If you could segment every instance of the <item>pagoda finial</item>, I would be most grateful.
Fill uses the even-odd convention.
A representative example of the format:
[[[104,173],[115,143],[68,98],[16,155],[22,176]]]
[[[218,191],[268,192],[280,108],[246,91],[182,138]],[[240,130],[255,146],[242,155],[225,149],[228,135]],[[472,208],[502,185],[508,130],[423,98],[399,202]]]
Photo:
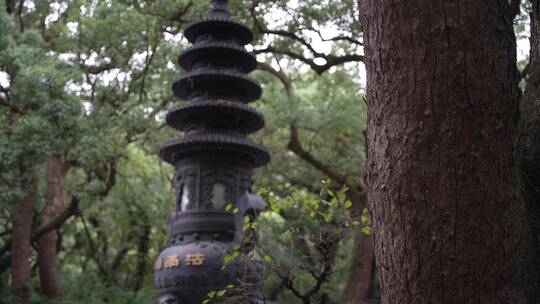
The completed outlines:
[[[208,15],[211,18],[220,18],[229,19],[231,18],[231,14],[228,7],[228,0],[211,0],[211,3]]]

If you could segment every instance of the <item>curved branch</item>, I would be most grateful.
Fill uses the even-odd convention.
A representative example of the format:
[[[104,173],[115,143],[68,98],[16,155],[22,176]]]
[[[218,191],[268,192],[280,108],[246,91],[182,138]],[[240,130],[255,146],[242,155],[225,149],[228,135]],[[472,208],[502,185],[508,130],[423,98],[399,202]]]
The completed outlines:
[[[360,41],[348,36],[338,36],[330,38],[324,38],[321,36],[320,36],[321,40],[325,42],[330,41],[347,41],[351,43],[351,44],[355,44],[359,46],[363,46],[363,43],[361,42]],[[318,32],[319,34],[320,35],[320,32]]]
[[[299,43],[307,49],[312,54],[314,58],[309,58],[301,54],[288,50],[277,49],[271,46],[263,49],[254,50],[252,54],[272,53],[285,55],[309,65],[317,74],[321,74],[328,70],[332,67],[338,65],[348,62],[363,62],[365,58],[361,55],[353,54],[338,56],[327,54],[317,51],[309,41],[293,32],[282,30],[274,30],[266,28],[256,16],[256,8],[260,1],[253,1],[253,4],[250,8],[250,14],[253,20],[255,27],[260,33],[265,34],[274,35],[287,38]],[[327,39],[323,38],[320,32],[312,29],[314,31],[318,33],[322,41],[340,41],[345,40],[358,45],[363,45],[359,42],[351,37],[339,36]],[[319,58],[325,59],[326,63],[322,65],[315,63],[315,59]]]
[[[301,61],[308,65],[319,75],[325,72],[334,66],[340,65],[344,63],[351,62],[364,62],[364,56],[355,54],[342,56],[326,55],[322,54],[316,58],[308,58],[303,55],[290,51],[277,49],[270,46],[263,49],[255,49],[252,53],[256,55],[259,54],[268,53],[281,54]],[[325,59],[326,63],[322,65],[315,63],[315,59],[319,58]]]
[[[313,54],[318,57],[323,57],[326,55],[323,53],[319,52],[314,49],[311,43],[310,43],[305,39],[291,32],[289,32],[282,30],[272,30],[266,29],[261,31],[261,33],[265,34],[269,34],[276,35],[289,38],[300,43],[304,46]]]
[[[349,189],[349,193],[354,197],[361,197],[361,193],[356,188],[365,189],[365,185],[361,179],[353,183],[349,183],[347,176],[330,167],[314,157],[311,153],[304,149],[300,141],[298,133],[298,128],[295,123],[291,123],[290,128],[290,138],[287,147],[289,150],[321,172],[326,175],[335,182],[341,185],[346,185]],[[292,91],[292,85],[291,81],[283,71],[276,70],[271,66],[265,63],[259,63],[258,66],[259,69],[270,73],[279,79],[283,84],[288,96],[290,96]]]
[[[107,178],[105,182],[105,188],[100,192],[98,194],[101,198],[107,197],[110,191],[114,186],[116,184],[117,172],[116,168],[117,166],[117,162],[116,158],[114,158],[109,162],[108,167],[108,171]]]
[[[273,75],[279,79],[283,85],[286,91],[287,95],[291,96],[290,95],[292,90],[292,84],[290,80],[286,74],[283,71],[274,69],[271,65],[264,63],[259,62],[257,68],[260,70],[265,71]]]
[[[81,69],[86,73],[94,75],[96,75],[109,70],[116,68],[116,67],[115,63],[111,60],[111,62],[108,62],[102,63],[98,65],[87,65],[83,63],[80,64]]]
[[[303,148],[299,140],[298,129],[295,124],[291,124],[290,129],[291,129],[289,142],[287,146],[288,149],[307,162],[317,169],[325,174],[337,183],[343,185],[347,185],[347,177],[339,172],[330,167],[318,160],[316,158]]]
[[[349,182],[347,176],[339,172],[330,166],[317,159],[309,152],[303,148],[299,140],[298,129],[296,125],[293,122],[290,126],[290,138],[287,147],[289,150],[318,170],[323,173],[335,182],[340,185],[346,186],[348,189],[348,195],[354,203],[358,204],[363,196],[361,189],[365,189],[365,186],[361,179],[359,181]]]
[[[58,215],[58,217],[53,220],[49,223],[39,228],[33,233],[32,238],[32,242],[37,241],[40,237],[49,232],[61,228],[64,223],[70,218],[75,215],[79,214],[79,200],[76,196],[72,196],[71,202],[68,207],[66,207],[64,211]]]

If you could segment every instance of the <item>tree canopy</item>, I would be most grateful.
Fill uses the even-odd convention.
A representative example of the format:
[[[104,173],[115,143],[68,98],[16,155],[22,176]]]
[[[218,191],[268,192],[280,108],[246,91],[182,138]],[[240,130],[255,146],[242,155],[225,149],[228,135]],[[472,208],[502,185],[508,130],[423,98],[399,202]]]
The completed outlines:
[[[181,70],[176,63],[178,54],[188,45],[181,31],[185,25],[204,16],[208,6],[205,1],[172,1],[44,1],[28,2],[4,1],[0,10],[0,126],[1,211],[0,220],[0,298],[9,298],[9,287],[13,280],[11,266],[18,235],[12,221],[22,201],[35,195],[25,216],[30,235],[28,279],[23,282],[25,293],[37,301],[51,296],[41,283],[49,278],[38,272],[40,239],[52,231],[56,236],[58,285],[65,303],[147,303],[155,300],[152,273],[153,260],[166,241],[165,218],[173,207],[172,168],[158,160],[158,146],[180,134],[164,126],[164,115],[171,106],[184,102],[171,95],[170,82]],[[236,18],[254,29],[257,38],[249,49],[258,55],[259,69],[254,74],[264,87],[264,95],[254,106],[266,115],[267,127],[253,138],[271,149],[274,162],[256,173],[256,189],[268,189],[276,203],[287,205],[265,217],[269,227],[282,230],[285,217],[304,225],[298,214],[302,206],[287,206],[288,196],[301,194],[306,201],[316,199],[322,188],[337,190],[344,186],[353,187],[358,194],[356,203],[361,204],[361,168],[365,159],[364,136],[366,110],[359,74],[361,36],[356,2],[310,1],[308,5],[284,1],[230,1]],[[338,302],[347,283],[347,263],[352,263],[352,240],[350,235],[339,241],[340,254],[338,274],[312,295],[312,300],[330,298]],[[55,210],[48,199],[51,179],[48,164],[52,159],[62,166],[65,198]],[[271,274],[266,288],[269,298],[300,302],[275,274]],[[309,288],[310,277],[297,277],[298,288]],[[266,242],[283,236],[268,232]],[[332,179],[332,186],[323,186],[321,180]],[[301,239],[288,239],[295,245]]]
[[[166,219],[174,207],[174,169],[158,158],[159,146],[182,135],[165,124],[167,110],[183,102],[172,95],[171,81],[183,72],[177,62],[179,53],[190,45],[182,32],[186,25],[205,16],[210,1],[178,0],[141,1],[137,0],[55,0],[21,1],[8,0],[0,2],[0,303],[56,301],[60,303],[156,303],[152,264],[167,240]],[[263,97],[252,105],[266,116],[266,126],[252,138],[266,146],[272,154],[272,163],[255,171],[254,190],[266,199],[270,207],[261,215],[257,229],[260,255],[270,270],[264,292],[266,299],[280,303],[342,303],[380,297],[379,275],[375,267],[370,213],[366,210],[367,107],[364,64],[365,28],[360,20],[362,9],[358,0],[331,1],[327,0],[229,0],[234,18],[252,28],[256,38],[246,49],[257,57],[258,65],[252,76],[263,85]],[[535,103],[537,41],[533,39],[531,54],[518,61],[519,94],[524,94],[523,112],[538,113]],[[509,1],[507,20],[513,20],[514,31],[522,41],[538,31],[537,1]],[[538,171],[535,149],[528,149],[526,175],[534,177]],[[536,128],[538,114],[522,119],[521,129]],[[535,148],[538,138],[522,134],[525,144]]]

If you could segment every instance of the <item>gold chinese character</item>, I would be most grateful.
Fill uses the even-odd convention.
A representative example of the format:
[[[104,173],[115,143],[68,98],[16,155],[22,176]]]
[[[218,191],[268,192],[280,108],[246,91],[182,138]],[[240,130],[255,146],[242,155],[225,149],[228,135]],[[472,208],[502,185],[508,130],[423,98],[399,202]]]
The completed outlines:
[[[202,266],[204,263],[205,259],[205,255],[202,253],[198,253],[194,254],[187,254],[185,257],[185,262],[187,266]]]
[[[179,257],[176,255],[172,255],[174,256],[168,256],[166,259],[165,264],[165,268],[170,268],[179,267],[180,265]]]
[[[157,271],[162,269],[163,265],[163,260],[160,258],[159,258],[155,261],[154,266],[154,270]]]

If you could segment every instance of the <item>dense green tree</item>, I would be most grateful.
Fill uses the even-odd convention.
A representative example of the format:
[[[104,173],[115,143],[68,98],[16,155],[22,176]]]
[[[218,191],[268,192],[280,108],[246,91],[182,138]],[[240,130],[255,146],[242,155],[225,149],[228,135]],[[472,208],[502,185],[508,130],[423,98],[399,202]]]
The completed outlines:
[[[0,13],[0,67],[1,75],[0,100],[2,133],[0,137],[1,200],[0,233],[0,279],[2,299],[6,296],[10,284],[15,287],[13,294],[18,297],[55,298],[62,296],[67,301],[146,303],[153,298],[151,271],[152,260],[165,239],[164,219],[173,197],[170,187],[171,169],[155,158],[159,145],[178,135],[163,127],[164,112],[176,102],[169,88],[170,81],[179,71],[175,64],[177,55],[184,46],[181,29],[186,22],[201,18],[206,10],[207,2],[179,1],[137,1],[6,1]],[[292,9],[289,2],[232,1],[231,6],[239,19],[257,28],[257,39],[254,44],[263,70],[254,74],[268,90],[257,106],[267,114],[269,128],[257,138],[272,148],[276,161],[257,175],[257,185],[272,188],[288,182],[309,192],[320,190],[320,180],[331,172],[339,172],[336,187],[359,182],[359,167],[364,158],[362,125],[353,118],[366,116],[361,96],[356,63],[361,57],[346,55],[358,52],[356,9],[354,0],[342,4],[311,1],[312,9]],[[288,147],[292,125],[304,155],[310,155],[311,162],[295,156]],[[283,66],[294,92],[284,92],[275,71],[268,68]],[[335,25],[335,36],[318,38],[324,28]],[[313,51],[312,42],[327,38],[324,50]],[[268,19],[272,15],[294,20],[289,24]],[[321,170],[320,163],[333,170]],[[341,292],[339,288],[332,295],[337,298]]]
[[[187,46],[181,31],[186,23],[204,17],[208,1],[173,0],[145,1],[112,0],[24,1],[5,0],[0,6],[0,300],[9,299],[8,294],[41,302],[48,298],[61,298],[67,303],[147,303],[155,301],[151,264],[166,238],[165,218],[172,205],[172,169],[155,157],[160,145],[180,134],[163,126],[166,110],[180,101],[171,96],[170,82],[180,71],[176,64],[178,52]],[[256,39],[250,48],[257,57],[260,65],[254,75],[264,86],[264,97],[253,105],[266,115],[268,126],[254,137],[269,147],[273,155],[273,163],[255,173],[256,188],[266,189],[272,208],[262,216],[261,249],[277,242],[288,260],[278,253],[267,258],[271,269],[266,288],[266,298],[287,302],[355,303],[370,294],[377,295],[372,284],[373,242],[359,227],[339,240],[330,253],[332,269],[318,287],[308,267],[321,261],[311,234],[336,223],[324,219],[333,212],[319,212],[315,217],[303,218],[327,199],[321,188],[338,193],[343,186],[349,189],[343,201],[352,201],[350,211],[339,216],[360,215],[364,208],[366,189],[363,180],[366,157],[365,128],[367,117],[359,63],[365,60],[363,53],[364,42],[358,1],[230,0],[234,17],[254,28]],[[531,270],[537,269],[538,233],[537,188],[537,111],[537,35],[531,35],[531,60],[518,63],[523,73],[517,78],[525,89],[521,111],[522,169],[527,211],[527,242],[533,250],[525,258]],[[520,14],[520,1],[510,1],[508,19],[518,15],[513,27],[526,36],[527,13],[531,12],[532,32],[538,32],[538,3],[524,1]],[[388,116],[407,103],[400,94],[396,106],[383,109]],[[295,229],[295,238],[287,238],[288,226]],[[469,30],[477,34],[475,25],[484,21],[475,19]],[[319,202],[315,205],[293,204],[297,201]],[[330,179],[332,187],[320,184],[321,179]],[[394,45],[385,50],[398,54]],[[388,32],[394,36],[404,28]],[[447,137],[466,141],[466,134],[462,137]],[[532,279],[540,271],[529,271]],[[286,268],[296,269],[291,273],[283,273]],[[303,252],[310,252],[311,262]],[[397,126],[396,132],[407,130]]]

